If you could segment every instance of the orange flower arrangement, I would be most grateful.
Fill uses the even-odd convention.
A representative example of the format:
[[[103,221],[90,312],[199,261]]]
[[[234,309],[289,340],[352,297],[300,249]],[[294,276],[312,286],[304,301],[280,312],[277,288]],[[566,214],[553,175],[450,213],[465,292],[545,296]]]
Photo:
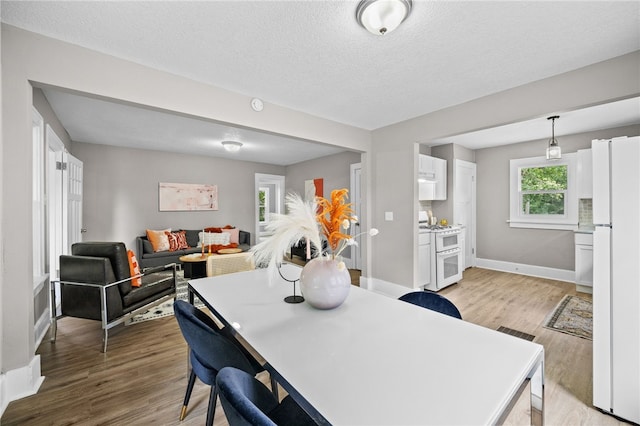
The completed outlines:
[[[349,227],[351,222],[355,222],[358,218],[353,215],[353,211],[351,208],[351,203],[346,203],[346,199],[348,195],[348,189],[335,189],[331,193],[331,200],[328,200],[323,197],[316,197],[316,201],[318,205],[319,212],[316,217],[318,222],[325,237],[335,256],[341,243],[352,238],[351,235],[342,232],[342,228],[346,231]]]

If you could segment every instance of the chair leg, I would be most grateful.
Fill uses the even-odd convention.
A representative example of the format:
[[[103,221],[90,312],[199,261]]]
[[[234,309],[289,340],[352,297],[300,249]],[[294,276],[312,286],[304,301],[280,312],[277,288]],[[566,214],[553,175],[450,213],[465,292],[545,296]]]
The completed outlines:
[[[51,295],[50,299],[51,319],[51,331],[50,335],[51,335],[50,341],[55,344],[57,336],[57,318],[56,303],[55,282],[51,282],[50,285],[51,286],[50,291]]]
[[[53,344],[54,343],[56,342],[57,334],[57,319],[55,313],[54,314],[51,320],[51,325],[50,340]]]
[[[276,399],[277,400],[279,401],[278,390],[278,384],[274,377],[270,375],[271,388],[272,392],[272,393]]]
[[[179,420],[181,421],[186,417],[187,409],[190,398],[195,382],[196,378],[196,374],[192,369],[190,373],[190,374],[187,388]]]
[[[214,383],[211,387],[209,402],[206,421],[206,426],[212,426],[215,414],[217,398],[218,392],[217,387]]]
[[[106,353],[107,349],[108,337],[108,329],[105,328],[104,330],[103,339],[103,347],[102,352],[105,353]]]

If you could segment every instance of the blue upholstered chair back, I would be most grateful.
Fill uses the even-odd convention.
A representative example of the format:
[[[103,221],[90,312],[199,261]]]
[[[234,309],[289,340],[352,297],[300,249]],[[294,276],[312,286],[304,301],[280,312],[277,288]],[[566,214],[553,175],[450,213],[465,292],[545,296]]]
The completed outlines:
[[[228,422],[230,426],[275,426],[276,424],[266,415],[278,406],[278,402],[269,390],[263,384],[253,377],[246,373],[234,368],[223,368],[216,377],[216,381],[221,402]]]
[[[183,300],[175,300],[174,305],[174,313],[182,333],[193,354],[204,367],[217,371],[229,365],[256,375],[256,369],[239,348],[230,341],[228,337],[224,336],[213,320],[203,312]]]
[[[398,299],[415,305],[416,305],[435,311],[460,319],[462,319],[460,312],[454,304],[446,298],[435,293],[424,291],[417,291],[415,292],[407,293]]]

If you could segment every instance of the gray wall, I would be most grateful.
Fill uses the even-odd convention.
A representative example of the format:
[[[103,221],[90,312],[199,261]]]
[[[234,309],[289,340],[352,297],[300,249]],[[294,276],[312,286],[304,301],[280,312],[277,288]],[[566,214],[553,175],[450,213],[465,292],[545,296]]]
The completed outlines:
[[[15,370],[24,374],[17,380],[28,389],[38,378],[28,377],[25,367],[35,360],[33,320],[33,287],[31,225],[32,216],[31,193],[31,110],[34,86],[49,86],[132,103],[221,122],[343,147],[348,149],[366,152],[370,150],[371,136],[369,131],[326,120],[266,102],[263,112],[257,113],[250,109],[250,97],[156,70],[118,58],[2,24],[1,48],[2,62],[2,199],[2,247],[12,247],[2,252],[1,284],[3,297],[0,309],[3,319],[0,373]],[[117,213],[119,218],[124,217],[128,210],[123,207]],[[130,164],[135,168],[146,167],[144,163]],[[137,224],[131,228],[137,233],[141,225]],[[135,186],[137,182],[131,181],[128,185]]]
[[[420,206],[416,196],[417,192],[415,176],[418,148],[415,143],[430,145],[431,141],[444,137],[536,118],[544,119],[553,112],[561,112],[640,95],[640,75],[637,70],[640,59],[640,50],[616,58],[467,102],[372,131],[372,153],[373,163],[371,195],[372,222],[380,228],[380,235],[385,237],[373,241],[371,260],[373,277],[396,283],[413,283],[417,226],[416,222],[417,212]],[[384,221],[384,212],[394,210],[394,221]],[[555,261],[546,266],[553,267],[559,265]],[[478,229],[483,224],[478,216]]]
[[[304,189],[305,181],[317,178],[323,178],[324,197],[329,198],[331,191],[335,189],[350,188],[350,165],[361,162],[361,154],[353,152],[343,152],[318,159],[306,161],[292,165],[286,167],[286,192],[294,192],[304,196]]]
[[[304,181],[317,178],[323,178],[323,196],[329,200],[332,190],[345,188],[350,190],[350,184],[351,180],[350,171],[350,164],[361,163],[361,154],[353,152],[345,152],[299,163],[286,167],[286,192],[294,192],[304,196]],[[345,258],[351,258],[351,251],[349,247],[340,254]]]
[[[512,228],[506,222],[509,217],[509,161],[513,159],[539,156],[544,155],[548,139],[544,139],[475,151],[477,170],[477,258],[496,260],[568,270],[574,270],[574,235],[572,231]],[[557,138],[564,154],[574,152],[579,149],[590,148],[592,140],[622,136],[631,136],[640,135],[640,126],[630,126],[561,137]]]
[[[129,247],[135,249],[135,236],[144,235],[146,229],[200,229],[210,226],[223,226],[229,224],[252,233],[252,241],[255,237],[254,221],[255,203],[254,199],[255,173],[284,175],[284,167],[264,164],[200,156],[134,149],[84,143],[73,143],[72,154],[84,162],[84,182],[83,221],[87,232],[84,236],[84,241],[123,241]],[[158,186],[160,182],[206,184],[218,185],[218,211],[159,212],[158,207]]]

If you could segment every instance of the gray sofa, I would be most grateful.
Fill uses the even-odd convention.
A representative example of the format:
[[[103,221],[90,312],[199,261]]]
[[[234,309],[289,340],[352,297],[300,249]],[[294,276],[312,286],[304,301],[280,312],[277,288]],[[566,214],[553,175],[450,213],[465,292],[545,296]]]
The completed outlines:
[[[151,244],[146,235],[136,237],[136,256],[141,269],[164,265],[170,263],[183,264],[178,259],[183,255],[200,252],[201,248],[197,247],[199,239],[199,232],[202,232],[202,228],[198,230],[185,230],[186,239],[190,248],[176,251],[168,251],[154,252]],[[250,250],[250,233],[245,231],[239,230],[239,242],[238,247],[244,251]]]

